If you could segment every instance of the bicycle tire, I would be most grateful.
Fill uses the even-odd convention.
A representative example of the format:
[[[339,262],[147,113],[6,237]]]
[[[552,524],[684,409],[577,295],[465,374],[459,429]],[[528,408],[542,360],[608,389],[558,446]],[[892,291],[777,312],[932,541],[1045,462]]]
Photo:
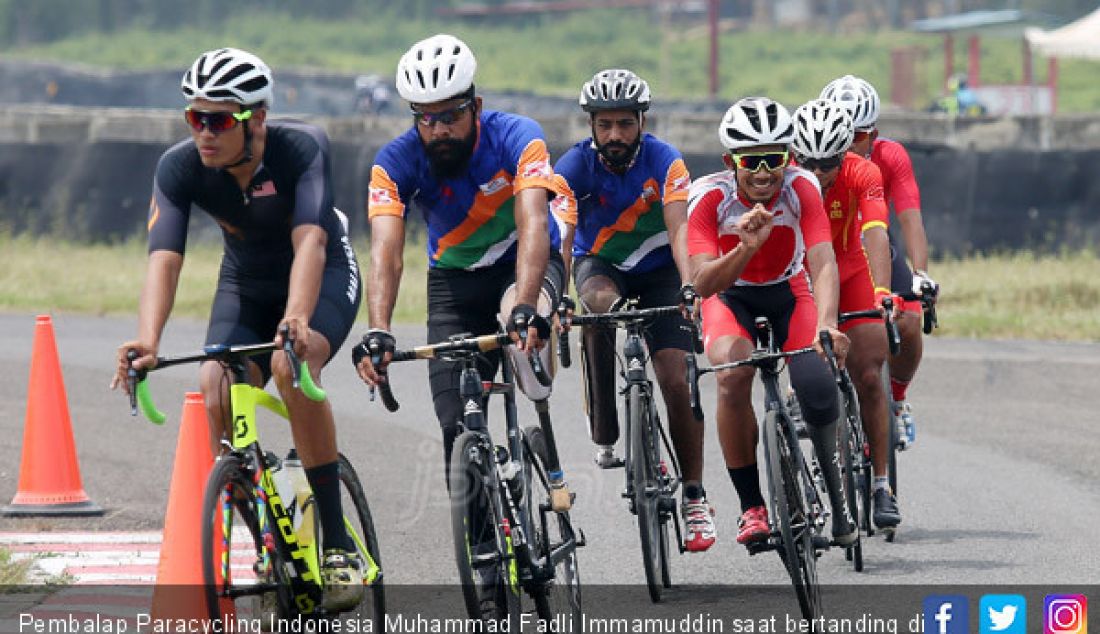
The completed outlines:
[[[794,464],[795,448],[796,438],[789,438],[786,429],[780,426],[786,424],[777,411],[773,410],[767,413],[765,419],[765,434],[768,445],[769,475],[769,489],[774,487],[773,498],[777,507],[776,513],[781,542],[779,552],[789,573],[804,618],[813,620],[820,616],[820,589],[817,583],[816,558],[812,537],[813,531],[807,509],[805,496],[802,490],[804,486],[813,486],[813,482],[801,482],[799,473],[801,469]],[[774,486],[771,478],[777,478]]]
[[[467,430],[456,439],[453,447],[449,477],[452,529],[457,568],[468,616],[472,619],[508,620],[510,631],[519,631],[520,592],[514,555],[511,551],[510,533],[504,530],[505,523],[494,457],[485,445],[483,433]]]
[[[660,541],[662,537],[659,513],[659,455],[650,436],[649,417],[649,403],[640,386],[631,384],[628,395],[629,426],[631,437],[631,473],[634,496],[634,504],[642,550],[643,564],[649,596],[653,602],[659,602],[663,585]]]
[[[384,631],[386,610],[385,605],[385,590],[378,538],[365,492],[354,468],[345,455],[339,453],[338,462],[341,490],[341,499],[347,533],[354,543],[360,560],[364,565],[363,573],[365,586],[363,599],[354,613],[362,620],[368,619],[373,622],[373,631],[380,632]]]
[[[276,548],[266,550],[258,518],[255,512],[254,484],[245,472],[243,460],[235,454],[227,454],[219,457],[207,479],[203,499],[201,536],[204,591],[209,619],[221,619],[223,613],[229,613],[229,603],[237,617],[257,618],[266,622],[273,615],[278,619],[290,618],[293,614],[289,582],[284,559]],[[234,547],[235,538],[245,538],[246,530],[255,560],[252,564],[253,578],[246,572],[238,577],[235,573],[232,561],[242,553]]]
[[[853,427],[862,423],[848,415],[844,415],[840,429],[841,437],[839,445],[842,452],[842,481],[845,497],[850,510],[857,523],[856,540],[846,548],[846,556],[851,561],[855,571],[863,572],[862,539],[858,524],[863,515],[863,500],[860,494],[860,474],[856,471],[861,471],[862,449],[858,431]]]
[[[884,374],[884,387],[887,400],[888,449],[887,456],[887,474],[890,487],[895,496],[898,494],[898,469],[897,465],[898,447],[900,440],[898,433],[896,416],[889,378],[888,367]]]
[[[569,540],[574,542],[572,551],[555,565],[553,580],[547,584],[533,589],[532,595],[535,602],[537,616],[546,624],[545,632],[561,627],[556,619],[562,615],[567,626],[564,631],[581,632],[583,627],[582,596],[576,549],[576,536],[568,512],[558,513],[550,511],[550,492],[546,466],[548,455],[545,437],[541,427],[532,425],[524,430],[525,450],[531,458],[525,462],[526,480],[529,486],[526,506],[532,531],[532,548],[537,558],[548,557],[554,549]],[[542,512],[544,508],[548,518],[546,524],[542,525]]]

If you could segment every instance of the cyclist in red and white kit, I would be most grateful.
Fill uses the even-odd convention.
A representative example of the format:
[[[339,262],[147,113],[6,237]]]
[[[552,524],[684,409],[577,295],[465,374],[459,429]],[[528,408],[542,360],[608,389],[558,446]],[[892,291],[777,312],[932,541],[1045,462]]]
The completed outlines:
[[[838,359],[843,365],[849,339],[837,329],[838,299],[837,267],[818,183],[811,173],[789,164],[789,146],[794,136],[791,116],[783,106],[767,98],[755,97],[739,100],[726,113],[719,126],[719,138],[728,151],[723,158],[729,170],[699,178],[690,188],[688,243],[693,282],[701,297],[704,339],[708,359],[714,365],[748,358],[754,348],[754,318],[765,315],[771,323],[778,343],[787,351],[814,345],[821,354],[816,332],[830,331]],[[750,393],[755,369],[744,367],[718,373],[718,432],[723,455],[742,508],[737,541],[745,545],[767,539],[769,532],[767,512],[760,487],[756,455],[758,431]],[[835,461],[838,394],[830,368],[820,355],[802,354],[789,358],[789,375],[823,470],[833,510],[832,538],[841,545],[853,542],[856,536],[841,490]],[[807,262],[817,296],[812,295],[803,262]]]
[[[882,298],[892,296],[888,286],[891,273],[890,250],[887,231],[887,212],[879,169],[870,161],[847,151],[854,135],[852,119],[843,105],[827,100],[813,100],[794,112],[795,136],[792,145],[798,164],[816,176],[825,195],[824,206],[829,219],[840,279],[840,313],[881,308]],[[870,443],[874,473],[873,521],[880,528],[895,527],[901,520],[896,501],[889,486],[886,466],[889,444],[887,405],[881,377],[888,345],[881,319],[862,318],[847,321],[839,327],[852,339],[847,364],[857,391],[865,430]]]
[[[836,101],[846,107],[853,119],[856,131],[850,151],[870,159],[881,170],[886,200],[892,207],[899,224],[912,269],[907,265],[903,254],[891,240],[893,265],[891,289],[905,301],[898,325],[902,346],[900,353],[890,359],[891,391],[896,404],[895,415],[903,431],[899,429],[900,449],[905,449],[915,441],[915,425],[910,404],[907,400],[907,390],[919,366],[923,351],[921,327],[921,288],[924,283],[931,285],[934,294],[938,294],[939,287],[928,274],[928,245],[922,218],[919,188],[916,183],[909,154],[900,143],[880,137],[876,127],[880,109],[880,99],[874,87],[863,79],[847,74],[831,82],[823,90],[819,98]]]

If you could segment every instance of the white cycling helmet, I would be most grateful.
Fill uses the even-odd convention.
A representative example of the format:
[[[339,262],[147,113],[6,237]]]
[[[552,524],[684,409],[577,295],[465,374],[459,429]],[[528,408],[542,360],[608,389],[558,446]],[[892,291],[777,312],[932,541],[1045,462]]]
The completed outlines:
[[[838,102],[845,106],[852,118],[854,127],[858,130],[874,127],[879,117],[880,109],[880,97],[872,85],[863,79],[851,75],[847,75],[831,81],[821,92],[820,98]]]
[[[643,112],[649,109],[651,99],[648,84],[634,73],[623,69],[607,69],[597,73],[582,86],[579,103],[583,110],[590,113],[603,110],[631,110]]]
[[[464,93],[472,86],[477,64],[474,55],[465,43],[451,35],[438,34],[415,44],[403,55],[398,64],[396,75],[396,87],[401,97],[411,103],[433,103],[443,101]]]
[[[830,158],[844,153],[851,144],[855,130],[850,116],[846,108],[838,102],[822,99],[809,101],[797,109],[793,115],[795,134],[791,146],[794,152],[801,157],[820,159]]]
[[[750,97],[739,100],[730,107],[723,117],[719,127],[719,139],[724,147],[731,150],[763,145],[789,145],[794,137],[794,130],[791,115],[784,106],[766,97]]]
[[[269,108],[273,101],[273,78],[269,67],[258,57],[248,52],[233,48],[222,48],[204,52],[184,74],[181,83],[181,90],[188,101],[199,99],[233,102],[246,106],[261,104]]]

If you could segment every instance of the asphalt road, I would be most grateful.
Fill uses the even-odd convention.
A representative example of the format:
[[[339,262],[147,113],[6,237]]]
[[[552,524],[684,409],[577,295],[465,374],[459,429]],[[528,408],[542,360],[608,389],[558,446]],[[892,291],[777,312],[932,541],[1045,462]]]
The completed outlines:
[[[1100,437],[1095,402],[1100,384],[1100,345],[931,339],[927,342],[925,362],[911,392],[919,424],[917,446],[900,456],[903,524],[895,544],[876,537],[865,546],[866,573],[853,574],[840,553],[827,553],[820,561],[821,580],[834,583],[913,584],[1099,584],[1095,538],[1100,519]],[[183,393],[197,385],[194,368],[175,368],[156,374],[152,392],[170,420],[163,428],[130,416],[124,396],[107,390],[115,346],[136,331],[134,320],[56,316],[55,327],[84,485],[91,498],[110,510],[105,517],[88,519],[0,519],[0,530],[130,530],[159,528],[163,518]],[[340,446],[355,464],[365,484],[380,535],[389,583],[447,583],[454,575],[447,503],[443,486],[439,432],[428,395],[425,363],[400,364],[391,372],[402,410],[392,415],[371,401],[342,352],[323,376],[337,414]],[[636,527],[620,496],[622,472],[596,470],[580,404],[579,370],[573,368],[559,373],[551,408],[568,478],[577,494],[574,518],[589,538],[579,560],[585,584],[628,584],[643,580]],[[785,583],[779,558],[769,554],[751,557],[733,541],[738,504],[721,461],[712,421],[708,421],[705,480],[717,511],[718,543],[708,553],[673,557],[673,578],[679,583]],[[34,315],[0,314],[0,502],[9,502],[17,488]],[[186,353],[200,346],[206,324],[178,319],[169,326],[161,353]],[[264,445],[286,447],[287,432],[274,417]],[[423,327],[402,327],[397,335],[404,346],[423,341]],[[704,404],[713,416],[713,381],[705,381]],[[521,403],[520,413],[533,418],[533,408]]]

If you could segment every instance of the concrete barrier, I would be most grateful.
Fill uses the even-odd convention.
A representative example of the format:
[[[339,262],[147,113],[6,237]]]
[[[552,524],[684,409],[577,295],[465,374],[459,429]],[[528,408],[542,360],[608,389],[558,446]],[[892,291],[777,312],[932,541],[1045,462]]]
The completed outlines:
[[[924,202],[929,239],[938,253],[967,253],[980,250],[1100,245],[1100,180],[1090,178],[1100,156],[1100,117],[1017,118],[1000,120],[959,120],[925,115],[901,118],[886,116],[881,123],[883,134],[908,144]],[[112,241],[143,233],[155,161],[167,147],[188,134],[180,110],[100,109],[20,104],[0,111],[0,228],[19,233],[47,234],[82,240]],[[350,215],[354,232],[365,230],[364,206],[370,165],[380,145],[407,129],[408,117],[302,117],[324,126],[333,141],[336,204]],[[692,174],[699,175],[722,169],[713,115],[652,116],[651,131],[682,149]],[[539,117],[555,157],[590,132],[584,116]],[[210,233],[210,223],[199,221],[193,224]]]

